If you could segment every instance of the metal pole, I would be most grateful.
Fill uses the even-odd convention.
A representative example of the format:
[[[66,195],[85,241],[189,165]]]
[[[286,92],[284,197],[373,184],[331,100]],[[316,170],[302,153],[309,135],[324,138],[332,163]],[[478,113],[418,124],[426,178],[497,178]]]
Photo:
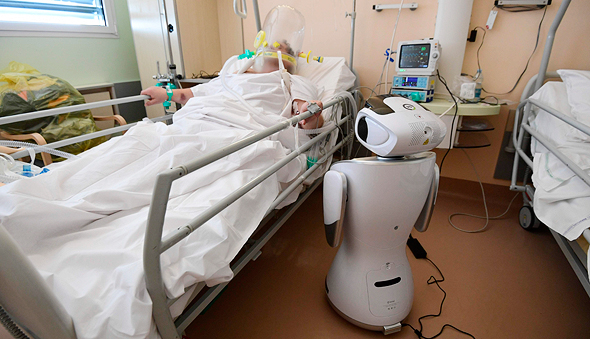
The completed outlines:
[[[261,30],[262,29],[261,25],[259,9],[258,2],[258,0],[253,0],[253,7],[255,18],[257,30],[257,32]]]
[[[346,16],[350,16],[351,18],[351,40],[350,47],[349,66],[350,70],[354,72],[353,69],[354,46],[355,34],[356,9],[356,0],[353,0],[353,9],[352,13],[346,13]]]
[[[562,19],[566,12],[571,0],[563,0],[554,19],[549,31],[545,44],[545,46],[538,74],[539,74],[533,92],[536,92],[543,84],[546,72],[547,72],[548,64],[551,52],[556,31],[559,26]]]
[[[169,56],[169,65],[166,66],[169,68],[169,66],[174,64],[171,42],[170,34],[168,29],[169,25],[167,15],[166,0],[162,0],[163,9],[164,13],[163,14],[165,21],[165,25],[163,33],[167,45]]]

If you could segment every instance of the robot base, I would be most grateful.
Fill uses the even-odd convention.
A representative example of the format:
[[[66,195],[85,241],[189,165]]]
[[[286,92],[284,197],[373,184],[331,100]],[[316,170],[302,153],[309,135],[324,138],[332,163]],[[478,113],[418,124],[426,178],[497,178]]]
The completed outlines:
[[[413,227],[420,229],[418,220],[429,220],[421,217],[426,214],[430,203],[428,198],[433,190],[435,179],[435,154],[429,151],[420,154],[398,158],[381,159],[374,157],[343,161],[333,164],[330,171],[336,171],[346,176],[346,209],[344,214],[342,230],[343,240],[326,277],[326,293],[332,307],[343,317],[351,323],[366,329],[393,333],[397,326],[411,311],[414,291],[412,273],[406,254],[406,242]]]
[[[349,317],[345,314],[340,311],[331,301],[327,295],[327,299],[333,309],[343,318],[354,325],[368,330],[377,331],[381,331],[385,335],[396,333],[401,331],[402,326],[400,322],[392,325],[386,326],[376,326],[362,323],[353,319]]]

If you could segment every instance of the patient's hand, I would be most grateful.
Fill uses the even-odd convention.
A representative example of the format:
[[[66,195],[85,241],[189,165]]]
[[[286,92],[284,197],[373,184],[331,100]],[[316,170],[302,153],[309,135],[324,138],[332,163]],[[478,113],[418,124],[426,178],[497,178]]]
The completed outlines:
[[[160,104],[169,99],[165,89],[161,87],[152,86],[140,92],[141,95],[147,95],[151,97],[152,98],[147,101],[146,100],[145,106],[149,106],[157,104]]]
[[[299,122],[301,128],[306,129],[314,129],[322,127],[324,122],[323,118],[321,114],[321,110],[323,110],[323,104],[321,101],[313,100],[312,99],[311,103],[315,103],[320,107],[320,111],[312,116]],[[295,100],[298,102],[299,112],[303,112],[307,111],[308,102],[299,100]]]

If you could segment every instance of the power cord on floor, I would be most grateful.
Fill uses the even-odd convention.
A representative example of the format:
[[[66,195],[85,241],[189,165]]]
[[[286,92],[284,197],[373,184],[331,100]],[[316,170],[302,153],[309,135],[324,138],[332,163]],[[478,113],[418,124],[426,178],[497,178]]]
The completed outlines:
[[[504,216],[509,210],[513,202],[519,193],[516,193],[510,202],[506,210],[501,214],[497,216],[491,217],[489,215],[488,210],[484,188],[482,182],[476,169],[472,161],[467,152],[463,149],[461,149],[466,156],[473,169],[476,176],[481,189],[483,201],[485,212],[485,216],[481,216],[465,213],[454,213],[448,216],[448,220],[451,226],[456,229],[463,232],[470,233],[476,233],[484,231],[487,227],[490,219],[498,219]],[[471,217],[487,220],[485,224],[482,228],[475,230],[468,230],[457,227],[452,221],[453,217],[459,215]]]
[[[419,329],[414,328],[411,324],[406,323],[402,323],[402,328],[407,326],[411,328],[417,336],[418,339],[433,339],[439,337],[447,327],[453,328],[453,329],[474,339],[476,338],[469,333],[458,328],[450,324],[445,324],[437,334],[431,337],[427,337],[422,334],[423,328],[422,320],[431,317],[439,317],[442,312],[443,305],[447,295],[446,293],[439,284],[445,280],[444,276],[439,268],[432,260],[427,257],[427,253],[417,239],[410,234],[407,244],[416,259],[424,259],[430,262],[436,269],[442,278],[438,279],[431,275],[427,281],[428,285],[436,284],[439,289],[443,292],[443,298],[440,305],[439,312],[436,314],[430,314],[422,316],[418,319],[419,325]]]

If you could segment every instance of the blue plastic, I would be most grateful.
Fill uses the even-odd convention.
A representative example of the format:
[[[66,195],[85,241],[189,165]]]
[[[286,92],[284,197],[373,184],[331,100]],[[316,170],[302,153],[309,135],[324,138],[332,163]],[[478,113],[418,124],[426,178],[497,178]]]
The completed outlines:
[[[385,51],[385,54],[383,55],[387,56],[390,62],[394,62],[394,60],[391,56],[392,53],[391,53],[389,48],[388,47]]]

